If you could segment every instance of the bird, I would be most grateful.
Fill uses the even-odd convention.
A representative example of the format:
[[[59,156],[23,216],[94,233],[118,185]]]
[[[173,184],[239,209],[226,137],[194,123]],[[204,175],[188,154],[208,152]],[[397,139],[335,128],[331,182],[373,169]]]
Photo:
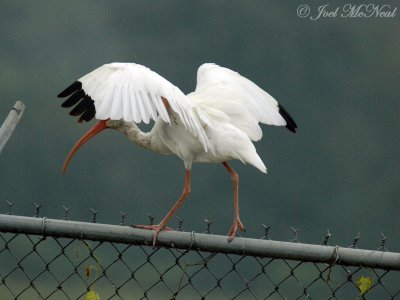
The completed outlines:
[[[176,155],[183,161],[185,170],[184,187],[181,195],[160,223],[155,225],[135,225],[134,227],[153,231],[153,248],[155,246],[158,235],[162,230],[172,230],[167,223],[189,195],[191,190],[191,171],[193,163],[221,163],[233,179],[233,222],[227,234],[228,242],[232,241],[239,231],[245,231],[239,212],[239,175],[227,162],[237,160],[253,166],[263,173],[267,173],[267,168],[258,154],[253,143],[262,139],[262,130],[259,123],[285,127],[295,134],[297,125],[286,109],[269,94],[252,81],[232,70],[213,63],[204,63],[198,68],[196,89],[185,95],[179,88],[157,73],[140,64],[115,62],[103,65],[75,81],[58,94],[58,98],[67,98],[61,106],[65,108],[73,107],[69,114],[73,116],[79,116],[78,122],[87,122],[95,118],[99,121],[81,137],[72,148],[64,162],[62,173],[66,172],[69,162],[77,150],[97,134],[106,129],[113,129],[122,133],[137,146],[165,155]],[[143,122],[148,124],[152,119],[155,123],[149,132],[142,132],[136,124]]]

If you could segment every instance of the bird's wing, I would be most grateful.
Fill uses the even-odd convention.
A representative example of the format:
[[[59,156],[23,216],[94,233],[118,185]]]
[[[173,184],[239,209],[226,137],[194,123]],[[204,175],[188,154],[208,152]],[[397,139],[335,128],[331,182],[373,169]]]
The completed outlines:
[[[177,114],[187,130],[200,140],[206,150],[208,146],[208,139],[193,108],[193,104],[183,93],[180,89],[158,74],[141,65],[132,63],[110,63],[100,67],[80,78],[60,93],[57,97],[69,97],[61,106],[70,107],[77,104],[69,114],[76,116],[80,115],[79,122],[88,121],[95,117],[101,120],[111,119],[116,120],[122,119],[127,122],[142,122],[149,123],[150,119],[156,120],[158,116],[165,122],[170,124],[171,120],[168,111],[169,106]]]
[[[210,63],[206,63],[199,67],[197,75],[197,84],[195,92],[191,94],[191,98],[197,103],[199,107],[217,109],[225,113],[230,118],[232,123],[247,134],[251,140],[259,140],[262,136],[262,131],[258,124],[259,122],[271,125],[282,126],[286,126],[290,131],[295,132],[297,125],[284,108],[270,95],[254,83],[238,73],[226,68]]]

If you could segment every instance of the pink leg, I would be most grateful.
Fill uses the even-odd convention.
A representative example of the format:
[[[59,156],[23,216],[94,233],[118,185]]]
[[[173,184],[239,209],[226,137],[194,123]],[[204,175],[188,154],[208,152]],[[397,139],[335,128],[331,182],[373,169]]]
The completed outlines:
[[[149,229],[154,231],[153,242],[153,247],[155,247],[156,240],[158,235],[161,230],[172,230],[171,228],[167,227],[166,226],[166,225],[171,218],[179,207],[180,207],[188,196],[190,192],[191,189],[190,184],[190,170],[185,170],[185,183],[183,191],[181,196],[164,218],[158,225],[135,225],[134,227],[136,228]]]
[[[227,162],[223,162],[223,164],[231,176],[234,184],[234,218],[233,223],[228,233],[229,241],[232,241],[236,235],[238,230],[245,231],[244,225],[242,223],[239,216],[239,208],[238,189],[239,177],[237,173],[229,166]]]

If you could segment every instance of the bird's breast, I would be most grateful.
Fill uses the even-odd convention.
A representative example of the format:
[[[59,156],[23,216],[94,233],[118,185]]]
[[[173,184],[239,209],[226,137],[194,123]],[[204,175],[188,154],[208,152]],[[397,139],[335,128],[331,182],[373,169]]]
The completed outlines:
[[[159,133],[160,138],[163,142],[166,147],[173,153],[185,161],[195,161],[195,158],[200,154],[205,152],[204,148],[200,141],[189,132],[186,129],[181,122],[176,123],[166,124],[162,128]]]

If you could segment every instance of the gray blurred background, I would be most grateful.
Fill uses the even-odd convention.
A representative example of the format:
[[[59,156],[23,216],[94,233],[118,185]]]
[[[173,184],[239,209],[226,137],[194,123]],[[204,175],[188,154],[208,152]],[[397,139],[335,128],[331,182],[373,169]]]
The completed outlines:
[[[71,220],[90,220],[90,208],[98,210],[98,222],[119,223],[119,211],[128,212],[128,223],[148,223],[147,213],[151,213],[159,222],[181,193],[184,174],[183,163],[176,157],[159,155],[137,148],[119,133],[110,131],[97,136],[75,156],[66,175],[61,175],[62,162],[75,142],[93,123],[81,125],[61,107],[56,95],[73,81],[102,64],[116,61],[140,63],[159,73],[187,93],[195,89],[197,68],[204,62],[213,62],[232,69],[249,78],[274,96],[291,114],[299,126],[298,133],[294,135],[282,128],[263,126],[264,138],[255,146],[268,168],[268,176],[251,167],[233,161],[233,166],[240,174],[240,195],[241,217],[248,230],[245,237],[258,237],[263,234],[262,223],[271,226],[271,239],[290,240],[292,236],[290,226],[301,228],[300,241],[320,244],[328,227],[333,234],[331,243],[347,246],[357,233],[361,233],[360,247],[378,248],[381,231],[389,237],[387,248],[399,251],[400,242],[395,240],[400,229],[399,189],[400,151],[399,129],[400,15],[393,18],[325,18],[314,21],[296,16],[296,9],[303,1],[269,1],[0,1],[0,124],[4,120],[16,100],[23,100],[27,109],[12,138],[0,157],[0,208],[3,213],[7,210],[6,200],[14,202],[14,214],[33,215],[33,201],[42,204],[41,215],[54,218],[63,217],[62,204],[71,208]],[[185,219],[184,230],[205,231],[204,217],[214,221],[213,233],[226,234],[232,222],[233,190],[228,176],[222,165],[194,164],[192,171],[192,194],[177,215]],[[305,0],[315,16],[318,6],[329,2]],[[346,2],[335,1],[330,7],[340,6]],[[393,7],[400,3],[389,1]]]

